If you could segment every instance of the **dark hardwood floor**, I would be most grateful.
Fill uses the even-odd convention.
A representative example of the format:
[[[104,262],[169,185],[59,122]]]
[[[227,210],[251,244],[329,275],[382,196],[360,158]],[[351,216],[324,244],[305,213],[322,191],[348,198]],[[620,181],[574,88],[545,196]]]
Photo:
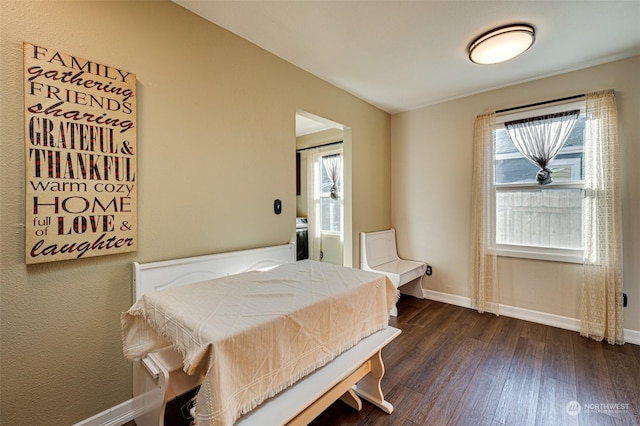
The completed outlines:
[[[554,426],[585,425],[640,425],[640,346],[631,344],[614,346],[580,337],[579,333],[491,314],[479,314],[474,310],[436,302],[403,296],[398,304],[399,316],[390,323],[403,331],[383,352],[386,372],[382,385],[387,400],[394,405],[395,411],[389,416],[367,402],[359,413],[339,400],[312,422],[312,426],[367,425],[429,426],[462,425]]]
[[[614,346],[581,337],[579,333],[491,314],[479,314],[471,309],[403,296],[398,305],[399,316],[390,322],[404,332],[383,351],[385,374],[382,385],[387,400],[394,405],[394,411],[390,416],[367,403],[358,413],[338,400],[314,421],[312,426],[363,425],[397,425],[405,426],[428,425],[562,425],[640,425],[640,346],[631,344]]]

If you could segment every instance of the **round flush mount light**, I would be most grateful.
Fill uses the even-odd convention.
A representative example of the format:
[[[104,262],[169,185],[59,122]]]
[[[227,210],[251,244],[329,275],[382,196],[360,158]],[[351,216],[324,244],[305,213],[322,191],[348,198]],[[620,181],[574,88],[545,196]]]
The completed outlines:
[[[530,48],[533,44],[535,40],[535,31],[534,27],[528,24],[513,24],[493,29],[477,37],[468,47],[469,59],[473,62],[479,64],[493,64],[503,62],[513,58],[521,54]]]

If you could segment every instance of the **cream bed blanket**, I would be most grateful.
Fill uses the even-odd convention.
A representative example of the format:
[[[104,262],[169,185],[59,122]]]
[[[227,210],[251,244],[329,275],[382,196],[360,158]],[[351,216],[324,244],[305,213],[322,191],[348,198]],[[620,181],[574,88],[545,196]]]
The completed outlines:
[[[243,414],[328,362],[363,338],[387,326],[389,312],[399,294],[385,275],[307,260],[279,266],[268,271],[255,271],[145,294],[122,317],[123,351],[128,359],[140,359],[150,352],[170,345],[182,354],[185,372],[189,374],[204,373],[205,377],[196,399],[196,425],[231,425]]]

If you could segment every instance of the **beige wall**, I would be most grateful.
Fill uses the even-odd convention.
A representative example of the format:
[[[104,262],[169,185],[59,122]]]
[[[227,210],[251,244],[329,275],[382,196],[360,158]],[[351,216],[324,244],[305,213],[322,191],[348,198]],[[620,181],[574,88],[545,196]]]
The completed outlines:
[[[640,167],[640,56],[620,61],[488,92],[392,116],[392,222],[398,231],[399,253],[405,257],[425,260],[432,263],[434,274],[425,280],[424,288],[470,298],[470,213],[472,169],[472,144],[474,119],[478,114],[540,101],[611,88],[616,89],[623,163],[624,286],[629,298],[629,307],[625,309],[625,328],[640,332],[640,264],[637,260],[640,252]],[[579,319],[581,267],[575,264],[506,258],[499,258],[499,273],[501,281],[501,304]]]
[[[167,1],[1,1],[1,22],[0,186],[1,190],[1,361],[0,424],[5,425],[58,425],[75,423],[131,398],[131,365],[121,356],[120,313],[131,305],[131,261],[143,262],[288,242],[295,237],[295,112],[300,109],[351,127],[353,211],[353,239],[357,242],[357,232],[390,226],[390,117],[383,112]],[[24,262],[24,180],[22,78],[22,41],[34,43],[138,74],[138,103],[139,249],[136,253],[26,266]],[[273,199],[283,200],[283,213],[277,217],[272,211]],[[353,249],[354,264],[358,262],[357,244]]]

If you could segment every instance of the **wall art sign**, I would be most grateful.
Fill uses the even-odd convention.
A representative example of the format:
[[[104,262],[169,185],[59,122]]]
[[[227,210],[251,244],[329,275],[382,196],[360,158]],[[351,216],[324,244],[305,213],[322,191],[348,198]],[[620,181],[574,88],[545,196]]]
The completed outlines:
[[[137,167],[136,76],[130,72],[25,42],[23,46],[24,71],[26,191],[25,254],[27,264],[32,264],[129,252],[137,250]]]

